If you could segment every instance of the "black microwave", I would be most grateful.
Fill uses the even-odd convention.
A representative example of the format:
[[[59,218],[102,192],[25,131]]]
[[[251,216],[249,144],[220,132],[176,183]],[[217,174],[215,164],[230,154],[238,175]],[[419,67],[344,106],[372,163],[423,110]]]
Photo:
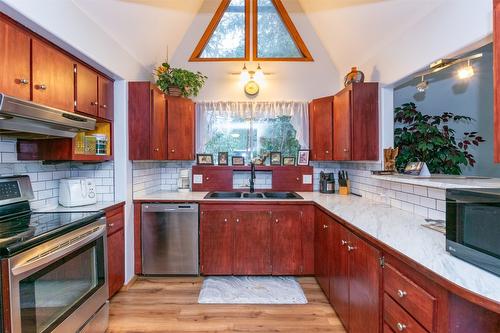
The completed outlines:
[[[483,188],[481,189],[448,189],[446,192],[446,249],[450,254],[495,274],[500,276],[500,188],[487,189]]]

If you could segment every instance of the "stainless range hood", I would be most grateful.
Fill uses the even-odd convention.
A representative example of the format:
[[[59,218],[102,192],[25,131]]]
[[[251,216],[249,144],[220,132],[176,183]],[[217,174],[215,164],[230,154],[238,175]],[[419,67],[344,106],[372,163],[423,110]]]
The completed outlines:
[[[2,94],[0,94],[0,135],[7,136],[12,136],[18,138],[38,139],[43,138],[57,138],[59,137],[72,138],[76,136],[77,132],[83,131],[94,130],[96,125],[95,119],[49,107]]]

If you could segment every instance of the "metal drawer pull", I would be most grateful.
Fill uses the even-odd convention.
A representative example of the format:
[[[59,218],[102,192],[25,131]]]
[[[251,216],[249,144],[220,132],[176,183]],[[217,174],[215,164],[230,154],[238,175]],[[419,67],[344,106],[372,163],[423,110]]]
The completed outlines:
[[[328,227],[328,226],[324,224],[323,227],[323,229],[327,229]]]
[[[224,220],[224,222],[227,222],[228,221],[226,217]]]
[[[275,219],[275,223],[279,223],[279,219]]]
[[[398,290],[397,293],[397,295],[401,298],[405,297],[407,294],[407,292],[402,290]]]
[[[109,225],[108,223],[108,227],[110,227],[110,228],[114,226],[114,223],[110,223]]]
[[[236,219],[236,223],[239,223],[240,221],[240,219]]]
[[[48,87],[44,84],[39,84],[41,85],[37,85],[36,88],[37,89],[42,90],[46,90],[47,88]]]
[[[19,78],[18,83],[21,84],[25,85],[29,83],[30,82],[26,79],[20,79]]]
[[[344,240],[341,240],[341,245],[344,246],[348,244],[348,241]]]
[[[107,108],[107,106],[108,105],[104,104],[100,106],[103,108]]]
[[[396,325],[396,326],[398,330],[399,331],[403,331],[408,327],[404,324],[399,322]]]
[[[347,247],[348,251],[352,251],[356,249],[356,247],[349,245]]]

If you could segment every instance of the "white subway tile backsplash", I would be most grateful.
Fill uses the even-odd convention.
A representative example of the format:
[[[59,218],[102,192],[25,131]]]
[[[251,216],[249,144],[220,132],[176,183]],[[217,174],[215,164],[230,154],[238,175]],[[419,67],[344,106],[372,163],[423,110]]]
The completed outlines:
[[[428,188],[428,196],[432,198],[441,200],[445,200],[446,196],[446,192],[444,189]]]
[[[432,198],[421,197],[420,204],[425,207],[433,209],[436,209],[436,200]]]

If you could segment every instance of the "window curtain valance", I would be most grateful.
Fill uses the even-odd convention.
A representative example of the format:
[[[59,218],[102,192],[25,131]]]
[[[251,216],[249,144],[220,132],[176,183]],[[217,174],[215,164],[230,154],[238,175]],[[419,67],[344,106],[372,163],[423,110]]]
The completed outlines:
[[[196,102],[197,130],[197,152],[203,152],[208,141],[214,130],[213,125],[216,118],[233,118],[238,117],[251,120],[256,121],[283,116],[290,116],[290,122],[296,131],[296,137],[302,149],[309,149],[309,129],[308,102],[298,101],[255,102],[249,101],[241,102],[221,101],[204,101],[200,102]]]

